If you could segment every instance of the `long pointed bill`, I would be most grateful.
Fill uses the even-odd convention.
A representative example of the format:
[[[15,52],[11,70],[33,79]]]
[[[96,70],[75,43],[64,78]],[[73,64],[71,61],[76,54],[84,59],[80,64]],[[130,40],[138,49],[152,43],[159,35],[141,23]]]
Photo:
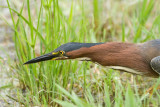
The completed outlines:
[[[37,57],[26,62],[23,64],[28,64],[35,63],[48,60],[53,60],[59,57],[59,54],[58,53],[54,53],[52,52],[38,57]]]

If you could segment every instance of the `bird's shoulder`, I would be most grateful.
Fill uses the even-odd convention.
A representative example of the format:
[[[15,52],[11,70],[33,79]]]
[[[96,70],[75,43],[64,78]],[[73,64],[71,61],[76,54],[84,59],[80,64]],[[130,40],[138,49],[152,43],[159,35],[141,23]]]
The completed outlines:
[[[140,44],[139,47],[140,51],[142,56],[149,61],[151,61],[151,59],[153,59],[155,57],[160,56],[160,39],[155,39],[157,40],[153,40]]]

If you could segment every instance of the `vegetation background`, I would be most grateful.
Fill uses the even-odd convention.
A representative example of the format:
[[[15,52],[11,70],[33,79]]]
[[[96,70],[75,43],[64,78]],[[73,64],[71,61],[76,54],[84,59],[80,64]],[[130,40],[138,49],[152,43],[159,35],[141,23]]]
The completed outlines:
[[[154,39],[158,39],[160,32],[160,0],[81,0],[33,0],[35,1],[27,0],[3,0],[0,6],[1,11],[0,12],[0,62],[0,79],[1,83],[0,88],[0,104],[9,106],[18,106],[22,105],[27,106],[44,106],[85,107],[91,106],[92,107],[114,106],[116,107],[155,106],[155,107],[160,105],[160,95],[158,91],[153,89],[153,95],[151,96],[145,91],[154,84],[156,89],[160,80],[158,79],[134,75],[117,71],[100,66],[90,62],[69,61],[71,60],[63,61],[50,61],[34,64],[24,66],[23,63],[37,56],[50,52],[62,44],[69,42],[106,42],[115,41],[139,43]]]

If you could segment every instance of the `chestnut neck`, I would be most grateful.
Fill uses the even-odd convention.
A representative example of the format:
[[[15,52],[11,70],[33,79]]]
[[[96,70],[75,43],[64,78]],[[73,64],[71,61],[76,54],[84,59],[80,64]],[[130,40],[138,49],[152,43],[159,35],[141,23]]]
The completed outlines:
[[[70,58],[71,59],[81,58],[85,57],[90,58],[92,62],[96,62],[103,66],[118,66],[125,67],[133,69],[137,71],[143,72],[146,74],[150,73],[151,71],[153,72],[152,68],[150,66],[150,62],[147,62],[144,58],[140,51],[140,45],[135,44],[131,43],[124,43],[114,42],[111,42],[107,43],[101,44],[86,48],[87,47],[83,47],[77,50],[72,51],[67,53],[67,54]]]

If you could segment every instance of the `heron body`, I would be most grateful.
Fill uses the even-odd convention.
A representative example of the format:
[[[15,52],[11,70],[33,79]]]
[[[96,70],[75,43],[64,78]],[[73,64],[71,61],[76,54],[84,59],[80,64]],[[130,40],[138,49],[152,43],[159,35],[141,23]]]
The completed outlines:
[[[30,60],[23,64],[29,64],[47,60],[60,60],[86,58],[91,61],[100,64],[100,65],[110,67],[114,69],[117,69],[135,74],[144,75],[152,77],[159,77],[160,71],[160,40],[159,39],[155,40],[154,40],[143,43],[136,44],[132,43],[111,42],[105,43],[77,43],[73,42],[64,44],[59,47],[53,51],[49,53]]]

